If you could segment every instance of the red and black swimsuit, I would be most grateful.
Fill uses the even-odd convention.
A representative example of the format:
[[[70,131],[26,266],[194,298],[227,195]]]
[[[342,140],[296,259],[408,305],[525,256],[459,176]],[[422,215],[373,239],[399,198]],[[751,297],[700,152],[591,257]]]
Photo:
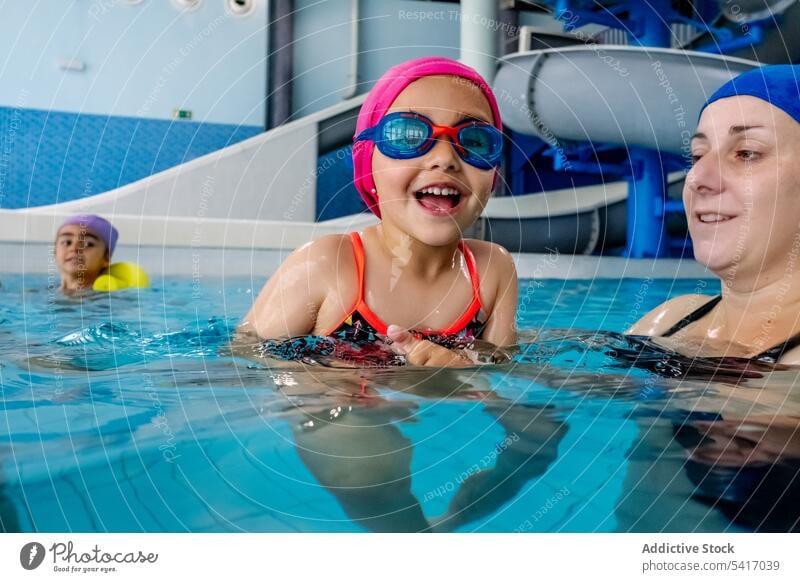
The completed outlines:
[[[453,324],[443,330],[411,330],[417,337],[424,338],[448,348],[463,347],[480,338],[486,325],[486,316],[481,306],[479,279],[473,253],[462,239],[457,246],[465,258],[473,289],[473,298],[466,310]],[[386,335],[388,326],[369,308],[364,299],[365,271],[365,256],[363,243],[358,232],[350,233],[357,267],[358,285],[358,294],[356,302],[349,314],[332,330],[325,335],[352,341],[372,341],[376,339],[376,334]]]

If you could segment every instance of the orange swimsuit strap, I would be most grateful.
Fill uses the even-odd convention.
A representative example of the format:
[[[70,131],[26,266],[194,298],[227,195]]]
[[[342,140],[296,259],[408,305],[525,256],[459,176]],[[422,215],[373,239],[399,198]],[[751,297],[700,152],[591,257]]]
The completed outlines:
[[[358,296],[355,304],[348,316],[327,335],[332,335],[353,313],[357,312],[380,334],[386,334],[388,326],[369,308],[364,299],[365,273],[365,254],[362,240],[358,232],[351,232],[350,235],[354,251],[357,269],[358,283]],[[464,329],[472,320],[481,308],[479,279],[474,256],[465,242],[461,239],[457,245],[465,258],[473,289],[473,299],[464,313],[450,326],[442,330],[425,330],[426,334],[456,335]]]

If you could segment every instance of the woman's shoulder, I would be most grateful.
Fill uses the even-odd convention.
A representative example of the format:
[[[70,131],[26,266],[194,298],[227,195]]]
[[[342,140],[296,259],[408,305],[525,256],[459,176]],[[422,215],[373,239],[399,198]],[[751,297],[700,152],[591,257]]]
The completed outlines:
[[[661,304],[642,317],[629,329],[625,333],[633,335],[654,336],[661,336],[687,315],[709,302],[713,297],[702,294],[689,294],[673,298]]]

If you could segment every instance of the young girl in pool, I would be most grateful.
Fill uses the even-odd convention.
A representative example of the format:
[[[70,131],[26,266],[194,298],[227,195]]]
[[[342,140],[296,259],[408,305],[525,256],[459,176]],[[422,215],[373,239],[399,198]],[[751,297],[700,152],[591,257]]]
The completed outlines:
[[[118,237],[118,231],[110,222],[100,216],[88,215],[77,215],[67,218],[57,231],[55,245],[55,258],[60,274],[62,292],[71,293],[91,289],[99,276],[108,268]]]
[[[295,250],[266,284],[239,329],[265,339],[310,335],[369,341],[388,337],[393,350],[413,365],[444,366],[474,366],[470,348],[476,338],[500,347],[516,343],[517,276],[512,258],[502,247],[485,241],[462,239],[463,232],[478,219],[495,185],[502,154],[502,125],[495,97],[484,79],[472,69],[448,58],[431,57],[412,60],[393,67],[380,78],[367,97],[359,114],[353,151],[355,185],[372,212],[381,218],[381,223],[360,233],[325,236]]]

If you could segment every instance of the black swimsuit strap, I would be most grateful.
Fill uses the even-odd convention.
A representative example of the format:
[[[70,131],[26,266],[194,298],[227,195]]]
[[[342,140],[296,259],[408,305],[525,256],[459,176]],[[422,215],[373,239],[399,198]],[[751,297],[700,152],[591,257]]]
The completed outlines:
[[[752,359],[767,363],[777,363],[785,353],[799,346],[800,346],[800,333],[797,333],[784,342],[777,345],[757,355]]]
[[[690,324],[700,319],[710,312],[721,300],[722,296],[720,295],[715,297],[697,309],[693,311],[680,320],[664,333],[663,333],[661,337],[669,337]]]
[[[777,363],[784,354],[800,346],[800,333],[797,333],[784,342],[766,350],[755,356],[751,359],[772,364]],[[720,295],[713,298],[709,301],[680,320],[662,335],[662,337],[669,337],[690,324],[700,319],[710,312],[721,300],[722,296]]]

